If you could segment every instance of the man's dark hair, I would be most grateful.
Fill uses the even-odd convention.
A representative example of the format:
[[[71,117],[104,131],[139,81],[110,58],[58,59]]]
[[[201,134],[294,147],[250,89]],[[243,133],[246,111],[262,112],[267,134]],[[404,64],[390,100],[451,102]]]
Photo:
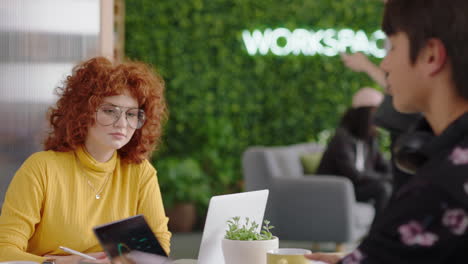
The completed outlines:
[[[382,26],[383,30],[389,37],[399,32],[403,32],[407,34],[410,42],[410,58],[412,63],[415,63],[421,49],[424,48],[428,40],[432,38],[439,39],[443,44],[447,52],[448,58],[447,62],[451,64],[453,77],[458,93],[467,100],[468,98],[468,76],[465,72],[468,68],[468,0],[388,0],[385,7],[384,16]]]
[[[363,140],[368,140],[376,135],[376,130],[373,124],[373,115],[375,111],[375,107],[360,107],[356,108],[352,108],[347,111],[343,116],[340,123],[340,126],[345,129],[354,137]]]

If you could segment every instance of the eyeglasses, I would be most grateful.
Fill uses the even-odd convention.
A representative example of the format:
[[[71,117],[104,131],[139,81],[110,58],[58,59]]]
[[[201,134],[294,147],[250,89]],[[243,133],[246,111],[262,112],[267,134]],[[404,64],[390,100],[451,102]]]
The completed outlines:
[[[146,118],[144,110],[136,108],[130,108],[125,111],[122,109],[126,108],[117,106],[105,104],[98,107],[96,111],[96,120],[100,125],[107,126],[113,125],[118,122],[123,112],[124,112],[127,122],[130,127],[134,129],[139,129],[144,125]]]

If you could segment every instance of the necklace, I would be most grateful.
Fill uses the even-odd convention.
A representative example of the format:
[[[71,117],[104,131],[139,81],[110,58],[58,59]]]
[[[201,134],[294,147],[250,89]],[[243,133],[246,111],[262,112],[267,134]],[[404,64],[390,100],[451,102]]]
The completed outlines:
[[[87,179],[87,183],[95,193],[95,198],[98,200],[102,197],[101,194],[103,190],[103,189],[106,185],[106,184],[112,173],[108,173],[108,175],[106,177],[104,182],[101,187],[97,191],[96,189],[92,183],[91,183],[89,179]]]
[[[99,189],[96,189],[94,185],[91,182],[89,177],[84,171],[82,163],[78,160],[79,166],[82,173],[87,179],[87,183],[92,190],[94,191],[95,195],[95,199],[99,200],[102,196],[102,192],[108,181],[113,172],[108,173],[102,185]]]

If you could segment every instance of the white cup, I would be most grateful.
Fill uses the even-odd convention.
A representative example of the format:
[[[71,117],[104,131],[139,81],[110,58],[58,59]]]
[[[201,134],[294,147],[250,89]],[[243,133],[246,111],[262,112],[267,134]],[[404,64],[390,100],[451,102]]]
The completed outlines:
[[[267,264],[305,264],[312,263],[303,256],[306,254],[311,254],[311,251],[306,249],[292,248],[279,248],[277,249],[271,250],[267,252]]]

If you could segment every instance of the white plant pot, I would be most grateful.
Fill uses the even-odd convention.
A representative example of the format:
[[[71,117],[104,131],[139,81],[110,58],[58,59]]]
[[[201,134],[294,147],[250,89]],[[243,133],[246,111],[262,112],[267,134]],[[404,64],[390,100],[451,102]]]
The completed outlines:
[[[277,237],[274,237],[274,239],[270,240],[245,241],[224,239],[222,241],[222,249],[225,261],[225,264],[266,264],[266,255],[267,251],[279,248],[279,241]]]

